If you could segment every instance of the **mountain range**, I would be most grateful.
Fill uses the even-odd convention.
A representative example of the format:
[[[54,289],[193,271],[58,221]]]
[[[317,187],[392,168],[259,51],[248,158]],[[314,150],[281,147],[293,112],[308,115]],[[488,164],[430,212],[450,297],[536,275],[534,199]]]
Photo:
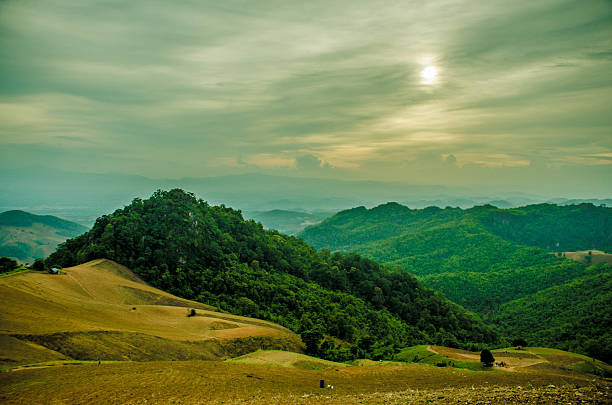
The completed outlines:
[[[612,344],[609,327],[612,323],[612,298],[608,281],[612,275],[610,264],[589,265],[587,252],[585,263],[567,259],[565,252],[596,249],[609,252],[612,248],[612,209],[588,204],[562,206],[542,204],[510,209],[501,209],[488,205],[468,209],[431,207],[415,210],[396,203],[389,203],[370,209],[360,207],[343,211],[317,225],[306,228],[299,236],[314,248],[358,253],[388,266],[415,274],[425,285],[442,292],[451,300],[479,314],[488,322],[499,325],[506,336],[525,336],[531,339],[531,343],[546,344],[582,352],[605,353],[610,359]]]

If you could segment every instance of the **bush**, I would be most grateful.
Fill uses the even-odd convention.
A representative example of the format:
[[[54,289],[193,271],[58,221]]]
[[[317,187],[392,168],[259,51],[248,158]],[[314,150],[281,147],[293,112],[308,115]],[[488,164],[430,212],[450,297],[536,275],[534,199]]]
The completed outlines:
[[[196,315],[196,313],[195,309],[190,309],[188,312],[187,317],[192,317]]]
[[[480,358],[481,363],[482,363],[487,367],[491,367],[493,364],[495,360],[490,350],[486,349],[485,349],[481,351]]]
[[[527,341],[522,338],[517,338],[513,340],[511,345],[515,347],[522,346],[520,347],[525,347],[528,345]]]
[[[3,273],[11,271],[18,267],[18,263],[14,260],[7,257],[1,257],[0,260],[0,273]]]

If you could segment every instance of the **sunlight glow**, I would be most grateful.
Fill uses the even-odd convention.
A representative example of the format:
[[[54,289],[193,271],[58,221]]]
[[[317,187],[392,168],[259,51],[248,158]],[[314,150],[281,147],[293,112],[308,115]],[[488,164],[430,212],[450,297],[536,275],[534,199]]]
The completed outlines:
[[[438,69],[434,66],[426,66],[420,73],[421,77],[423,78],[423,82],[426,84],[431,84],[435,82],[438,74]]]

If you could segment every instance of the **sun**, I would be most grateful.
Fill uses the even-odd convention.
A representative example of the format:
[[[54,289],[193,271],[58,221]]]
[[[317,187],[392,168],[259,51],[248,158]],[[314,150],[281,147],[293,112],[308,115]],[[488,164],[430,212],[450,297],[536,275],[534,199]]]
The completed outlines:
[[[426,84],[431,84],[435,82],[438,74],[438,69],[434,66],[426,66],[420,73],[421,77],[423,78],[423,82]]]

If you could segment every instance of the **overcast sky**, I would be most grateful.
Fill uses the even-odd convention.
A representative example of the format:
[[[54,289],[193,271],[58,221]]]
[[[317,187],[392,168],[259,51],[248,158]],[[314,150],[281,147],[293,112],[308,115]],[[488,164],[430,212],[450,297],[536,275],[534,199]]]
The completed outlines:
[[[50,166],[80,172],[119,172],[155,177],[197,177],[249,172],[346,179],[398,180],[413,183],[508,186],[517,189],[537,189],[548,184],[591,195],[612,194],[612,1],[491,0],[487,1],[422,0],[416,1],[167,1],[0,0],[0,167]]]

